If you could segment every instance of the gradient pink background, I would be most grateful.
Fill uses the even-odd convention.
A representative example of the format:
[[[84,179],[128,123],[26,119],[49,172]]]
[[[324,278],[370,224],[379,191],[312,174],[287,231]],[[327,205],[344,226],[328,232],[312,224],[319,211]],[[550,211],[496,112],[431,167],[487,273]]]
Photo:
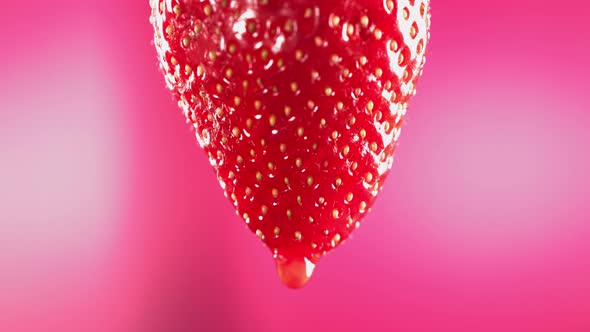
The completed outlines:
[[[279,284],[270,254],[235,216],[170,95],[157,68],[147,0],[112,1],[6,1],[0,16],[0,331],[121,331],[144,332],[195,331],[401,331],[405,332],[538,331],[590,332],[590,145],[590,98],[587,90],[590,71],[590,5],[585,1],[506,1],[434,0],[432,38],[426,69],[403,132],[392,176],[369,217],[348,243],[323,259],[312,282],[304,290],[292,291]]]

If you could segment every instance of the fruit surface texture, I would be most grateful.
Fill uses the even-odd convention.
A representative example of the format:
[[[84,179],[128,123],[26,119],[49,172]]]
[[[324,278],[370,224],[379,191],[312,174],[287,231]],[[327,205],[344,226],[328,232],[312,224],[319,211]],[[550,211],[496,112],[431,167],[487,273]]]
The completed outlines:
[[[167,0],[151,0],[152,22],[155,33],[154,42],[166,82],[194,130],[197,140],[206,153],[224,192],[248,227],[272,252],[281,278],[289,287],[301,287],[307,282],[320,258],[346,240],[359,225],[381,190],[394,160],[394,154],[410,98],[415,94],[416,83],[422,72],[429,35],[430,15],[429,0]]]

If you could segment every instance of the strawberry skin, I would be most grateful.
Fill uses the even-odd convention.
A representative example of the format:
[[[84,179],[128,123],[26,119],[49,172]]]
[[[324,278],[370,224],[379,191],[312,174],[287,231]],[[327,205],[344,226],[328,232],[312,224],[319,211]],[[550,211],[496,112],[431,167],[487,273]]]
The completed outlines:
[[[430,21],[429,0],[164,0],[151,0],[156,49],[167,84],[178,101],[201,146],[206,152],[225,193],[247,225],[271,250],[276,260],[280,276],[288,286],[299,287],[306,283],[320,257],[346,240],[372,206],[389,172],[409,99],[414,95],[416,82],[422,71]]]

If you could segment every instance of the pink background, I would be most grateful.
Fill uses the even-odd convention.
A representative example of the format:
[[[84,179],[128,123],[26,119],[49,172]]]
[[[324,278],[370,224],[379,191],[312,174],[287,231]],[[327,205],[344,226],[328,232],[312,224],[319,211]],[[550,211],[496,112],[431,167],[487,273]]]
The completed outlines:
[[[590,332],[590,151],[590,100],[588,92],[590,45],[587,1],[510,1],[434,0],[432,37],[426,69],[403,132],[392,177],[365,223],[344,246],[324,258],[309,286],[300,291],[289,290],[279,283],[269,253],[237,219],[164,85],[151,43],[148,0],[38,1],[5,1],[0,16],[0,331],[121,331],[144,332],[195,331],[453,331],[543,331]]]

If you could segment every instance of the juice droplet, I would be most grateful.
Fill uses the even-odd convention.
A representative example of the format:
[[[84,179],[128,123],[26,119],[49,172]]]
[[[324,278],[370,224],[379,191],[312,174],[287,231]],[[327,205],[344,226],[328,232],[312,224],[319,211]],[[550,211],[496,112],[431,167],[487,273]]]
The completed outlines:
[[[295,289],[304,287],[310,279],[317,264],[305,257],[290,258],[278,257],[275,260],[278,274],[281,280],[287,287]]]

